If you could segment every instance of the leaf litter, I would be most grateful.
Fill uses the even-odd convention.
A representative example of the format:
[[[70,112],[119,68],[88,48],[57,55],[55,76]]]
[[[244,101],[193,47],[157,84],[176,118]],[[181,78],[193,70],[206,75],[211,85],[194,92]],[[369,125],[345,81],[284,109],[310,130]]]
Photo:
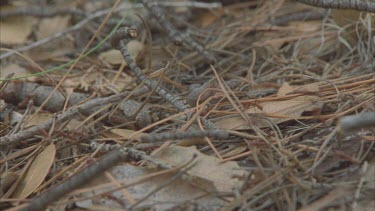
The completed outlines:
[[[1,20],[0,45],[14,49],[55,35],[74,26],[95,11],[103,11],[103,15],[80,26],[78,30],[22,53],[27,57],[14,56],[1,60],[0,109],[0,144],[8,137],[50,122],[49,126],[14,144],[1,145],[1,208],[19,208],[19,203],[27,204],[23,199],[35,199],[67,180],[74,180],[74,175],[100,161],[104,154],[120,146],[137,149],[151,156],[151,160],[125,160],[80,187],[75,187],[64,197],[49,205],[51,209],[60,208],[69,209],[71,205],[88,209],[127,209],[131,208],[163,210],[171,209],[192,210],[314,210],[321,209],[340,210],[345,209],[364,210],[374,208],[371,194],[375,190],[373,178],[374,164],[374,132],[372,128],[349,133],[337,131],[336,122],[343,116],[375,110],[374,95],[374,52],[372,36],[374,15],[367,13],[358,14],[350,11],[335,10],[330,16],[325,10],[288,1],[280,1],[275,4],[270,1],[231,3],[213,9],[184,6],[169,6],[164,19],[173,23],[176,28],[203,46],[205,51],[214,54],[216,62],[213,66],[219,72],[219,78],[215,77],[207,57],[194,50],[196,46],[177,45],[168,39],[167,33],[140,4],[123,2],[119,8],[139,14],[147,22],[152,38],[151,42],[144,25],[130,17],[124,25],[137,25],[139,39],[131,41],[127,48],[147,76],[179,98],[188,101],[196,115],[186,120],[181,112],[167,103],[151,90],[143,91],[119,51],[111,48],[106,42],[95,52],[80,60],[65,79],[68,67],[39,76],[5,82],[4,79],[14,72],[16,77],[34,73],[35,66],[23,58],[29,58],[46,70],[76,59],[89,40],[84,35],[92,36],[109,10],[111,2],[95,3],[89,1],[67,5],[79,10],[91,9],[82,17],[73,12],[53,17],[29,17],[21,14]],[[219,129],[230,133],[229,138],[222,140],[214,137],[186,138],[166,138],[162,141],[142,142],[142,136],[162,133],[187,132],[201,128],[203,119],[212,121]],[[59,121],[59,115],[67,113],[86,102],[125,92],[132,93],[120,100],[78,112],[63,121]],[[127,12],[115,13],[99,33],[95,43],[107,37],[115,23]],[[300,18],[297,14],[308,13],[319,19]],[[48,101],[48,96],[63,78],[62,84]],[[347,22],[340,19],[340,13],[352,20]],[[189,97],[190,92],[197,87],[194,97]],[[13,8],[32,6],[26,3]],[[2,6],[1,12],[11,9]],[[222,81],[224,89],[220,86],[218,79]]]

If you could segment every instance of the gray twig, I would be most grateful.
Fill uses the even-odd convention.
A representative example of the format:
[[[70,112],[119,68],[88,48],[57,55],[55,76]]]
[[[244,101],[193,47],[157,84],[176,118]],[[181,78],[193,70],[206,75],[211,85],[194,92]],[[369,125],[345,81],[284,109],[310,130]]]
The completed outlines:
[[[5,18],[13,16],[25,16],[44,17],[51,17],[61,15],[69,15],[86,16],[85,12],[81,10],[73,8],[64,8],[60,9],[41,7],[37,6],[39,7],[20,7],[13,10],[2,10],[0,13],[0,18]]]
[[[169,140],[174,139],[172,140],[177,140],[193,138],[211,137],[222,140],[224,139],[228,139],[229,138],[229,134],[227,132],[218,130],[208,130],[206,131],[194,130],[192,131],[181,132],[169,133],[163,133],[155,134],[145,135],[141,137],[141,140],[145,142],[153,142]]]
[[[346,116],[340,119],[339,122],[338,126],[339,128],[342,132],[358,130],[359,129],[364,129],[368,128],[375,127],[375,112],[367,112],[365,113],[364,113],[356,115]]]
[[[296,0],[299,2],[310,5],[320,7],[326,8],[347,9],[352,9],[360,11],[375,12],[375,2],[373,1],[357,0]]]

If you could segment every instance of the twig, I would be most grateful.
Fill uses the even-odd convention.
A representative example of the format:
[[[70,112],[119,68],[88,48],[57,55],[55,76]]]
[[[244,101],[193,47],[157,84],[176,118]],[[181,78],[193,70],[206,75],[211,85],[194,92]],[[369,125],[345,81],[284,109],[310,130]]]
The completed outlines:
[[[0,18],[5,18],[13,16],[24,16],[45,17],[51,17],[61,15],[72,15],[83,16],[87,16],[87,14],[83,11],[78,9],[72,8],[64,8],[60,9],[41,7],[20,7],[13,10],[2,10],[0,13]]]
[[[0,93],[2,93],[4,89],[5,89],[9,82],[10,81],[4,80],[6,81],[1,81],[0,86]],[[6,79],[12,78],[14,75],[14,73],[12,73],[8,74],[5,78]]]
[[[343,132],[352,131],[360,129],[364,129],[368,128],[375,127],[375,112],[368,112],[360,114],[348,116],[341,118],[338,125],[339,131]]]
[[[166,31],[171,40],[178,44],[183,43],[187,46],[192,48],[196,51],[202,55],[207,59],[209,64],[213,64],[217,61],[215,61],[215,57],[209,52],[200,44],[198,43],[189,36],[184,34],[180,32],[169,22],[165,16],[164,12],[153,1],[147,0],[141,0],[144,5],[154,17],[157,21]]]
[[[163,133],[155,134],[145,135],[141,137],[141,140],[147,142],[152,142],[163,141],[172,139],[177,140],[193,138],[212,137],[222,140],[223,139],[227,139],[229,138],[229,134],[225,131],[213,130],[202,131],[198,130],[195,130],[191,131],[182,132],[168,133]]]
[[[60,183],[54,187],[40,195],[36,198],[29,204],[27,206],[20,209],[22,211],[27,211],[42,210],[46,208],[51,203],[56,201],[63,196],[78,188],[101,173],[109,169],[118,163],[122,161],[124,162],[134,160],[146,160],[154,163],[159,167],[166,169],[173,168],[167,164],[161,162],[154,159],[147,155],[143,152],[137,150],[126,148],[121,148],[110,153],[106,156],[97,162],[89,166],[78,173],[72,177]]]
[[[360,11],[375,12],[375,2],[371,1],[373,2],[362,0],[296,0],[299,2],[310,5],[320,7],[328,8],[345,9],[352,9]]]

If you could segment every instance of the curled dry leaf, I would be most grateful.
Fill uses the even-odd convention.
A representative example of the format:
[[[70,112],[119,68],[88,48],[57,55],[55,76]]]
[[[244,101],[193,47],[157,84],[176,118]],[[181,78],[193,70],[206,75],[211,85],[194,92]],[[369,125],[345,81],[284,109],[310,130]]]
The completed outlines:
[[[56,152],[55,144],[51,144],[47,147],[37,156],[19,182],[15,190],[12,195],[12,198],[23,199],[27,197],[32,193],[33,193],[36,188],[39,187],[47,175],[51,166],[52,166]]]

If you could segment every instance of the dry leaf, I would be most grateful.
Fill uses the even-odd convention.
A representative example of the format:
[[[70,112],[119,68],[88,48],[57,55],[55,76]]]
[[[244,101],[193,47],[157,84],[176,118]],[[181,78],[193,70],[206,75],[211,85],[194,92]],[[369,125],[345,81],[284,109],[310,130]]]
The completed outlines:
[[[70,16],[55,16],[57,17],[49,18],[45,18],[40,21],[38,29],[36,32],[37,39],[39,40],[44,38],[49,37],[54,34],[60,32],[64,30],[69,26]]]
[[[220,9],[215,9],[208,12],[202,13],[198,19],[198,21],[197,21],[201,27],[206,27],[213,23],[220,18],[221,18],[221,16],[225,14],[225,12],[223,8],[218,8]]]
[[[50,113],[38,113],[34,115],[33,115],[31,119],[27,120],[26,128],[29,127],[37,125],[41,125],[40,124],[45,122],[51,118],[52,118],[53,115]]]
[[[34,19],[30,17],[26,16],[14,16],[16,17],[1,18],[0,21],[0,43],[11,45],[16,44],[22,44],[26,42],[27,38],[30,34],[32,31],[33,22]],[[11,7],[6,6],[2,6],[1,8],[2,12],[3,10],[12,9]]]
[[[303,96],[299,96],[291,99],[281,101],[279,100],[265,102],[261,102],[256,106],[251,107],[245,111],[249,114],[257,114],[257,116],[251,116],[251,123],[261,128],[270,126],[269,119],[273,124],[277,124],[293,119],[298,119],[304,112],[309,111],[313,111],[321,108],[323,105],[320,101],[320,97],[316,96],[308,95]],[[282,87],[277,91],[277,97],[287,96],[288,94],[303,93],[316,93],[319,89],[317,84],[311,84],[300,86],[291,86],[287,83],[284,83]],[[226,129],[250,129],[249,125],[242,117],[238,116],[233,116],[235,117],[224,118],[218,121],[217,123],[221,128]],[[272,118],[267,119],[266,115],[267,116],[271,116]]]
[[[114,49],[107,51],[100,54],[99,54],[98,58],[103,61],[107,62],[112,65],[119,65],[123,63],[126,63],[122,56],[120,51],[118,50],[112,50]],[[128,43],[128,49],[133,58],[137,58],[143,48],[143,44],[140,42],[136,40],[133,40]]]
[[[176,179],[150,196],[146,201],[142,202],[139,206],[152,206],[152,209],[157,211],[170,209],[176,205],[193,200],[202,207],[205,207],[210,210],[216,210],[225,205],[225,201],[220,199],[214,194],[209,194],[202,187],[198,188],[192,185],[190,181],[185,180],[181,177]],[[160,188],[160,184],[168,183],[177,172],[173,172],[150,178],[140,184],[136,184],[129,188],[127,190],[135,200],[142,199],[149,193],[154,190]],[[94,197],[92,199],[76,202],[77,206],[88,209],[92,208],[93,209],[97,206],[103,206],[107,209],[114,208],[124,209],[124,204],[129,205],[128,201],[119,190],[111,193],[111,197]],[[128,165],[114,167],[110,172],[120,182],[127,184],[137,181],[138,178],[143,178],[151,174],[156,173],[153,170],[143,167]],[[90,187],[93,191],[89,193],[85,193],[84,196],[88,197],[102,193],[111,189],[112,188],[108,186],[104,188],[94,188],[93,185],[97,185],[105,183],[113,185],[107,178],[100,175],[94,181],[90,181],[90,185],[85,187]],[[209,189],[215,189],[211,185]],[[210,185],[207,183],[205,187]],[[119,186],[111,186],[115,188]]]
[[[375,136],[361,136],[362,139],[366,141],[375,141]]]
[[[229,161],[230,162],[221,163],[221,160],[215,157],[203,154],[196,149],[195,146],[188,147],[174,146],[170,146],[158,152],[154,157],[176,167],[184,165],[187,161],[191,160],[194,154],[198,155],[194,163],[193,167],[188,170],[187,173],[194,178],[198,178],[206,181],[212,183],[216,190],[220,192],[231,192],[240,189],[243,185],[248,173],[244,170],[235,162]]]
[[[307,85],[297,86],[290,86],[288,83],[284,82],[282,86],[279,89],[277,93],[277,95],[278,97],[285,96],[289,94],[304,93],[315,93],[319,91],[319,87],[318,83],[306,84]]]
[[[19,199],[23,199],[30,195],[36,188],[40,186],[40,185],[48,174],[49,170],[53,163],[55,157],[56,149],[54,144],[51,144],[46,148],[37,156],[28,169],[22,179],[21,179],[12,195],[13,198]]]
[[[141,136],[146,135],[146,133],[140,133],[134,136],[132,136],[133,134],[137,132],[137,131],[125,129],[112,129],[111,132],[115,134],[125,138],[126,139],[140,139]]]
[[[19,175],[17,173],[10,171],[8,171],[3,174],[0,179],[0,186],[1,190],[5,193],[10,186],[18,179]]]
[[[4,67],[0,67],[1,71],[0,72],[0,78],[4,78],[11,73],[14,73],[14,76],[12,77],[19,77],[31,74],[32,73],[28,71],[24,68],[16,64],[10,64]],[[27,77],[28,81],[35,81],[36,77],[34,76],[30,76],[32,77]]]

